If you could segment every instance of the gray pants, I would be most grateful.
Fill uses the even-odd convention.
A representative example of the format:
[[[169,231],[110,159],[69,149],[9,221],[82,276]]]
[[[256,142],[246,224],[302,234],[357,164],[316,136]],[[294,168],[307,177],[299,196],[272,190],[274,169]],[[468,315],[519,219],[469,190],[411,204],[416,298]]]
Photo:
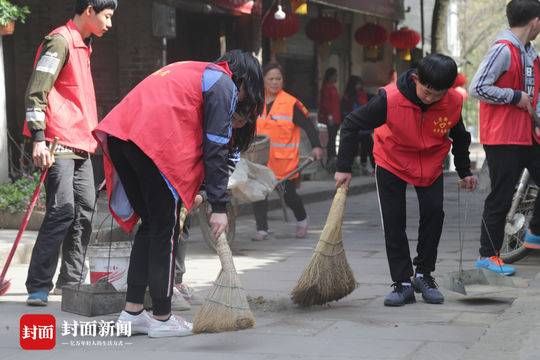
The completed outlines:
[[[177,248],[176,256],[175,261],[176,264],[175,269],[175,284],[181,284],[183,281],[183,276],[186,272],[185,263],[186,250],[187,246],[187,241],[189,238],[190,216],[189,214],[186,218],[184,226],[182,230],[182,233],[179,238],[179,242]]]
[[[82,272],[86,273],[83,256],[84,250],[89,242],[92,230],[91,218],[95,199],[95,190],[92,165],[90,160],[57,159],[49,171],[45,182],[46,198],[46,213],[33,249],[26,284],[27,291],[30,293],[38,291],[50,291],[53,286],[52,280],[57,266],[60,250],[62,250],[62,264],[56,286],[61,287],[78,283]]]

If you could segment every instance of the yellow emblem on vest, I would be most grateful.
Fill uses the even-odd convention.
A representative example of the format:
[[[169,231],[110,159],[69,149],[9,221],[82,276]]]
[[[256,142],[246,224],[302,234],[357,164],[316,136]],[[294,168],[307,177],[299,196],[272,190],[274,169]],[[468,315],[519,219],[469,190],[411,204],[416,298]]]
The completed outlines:
[[[450,126],[450,122],[447,117],[439,117],[438,119],[433,121],[434,125],[433,130],[434,133],[442,135],[448,133]]]

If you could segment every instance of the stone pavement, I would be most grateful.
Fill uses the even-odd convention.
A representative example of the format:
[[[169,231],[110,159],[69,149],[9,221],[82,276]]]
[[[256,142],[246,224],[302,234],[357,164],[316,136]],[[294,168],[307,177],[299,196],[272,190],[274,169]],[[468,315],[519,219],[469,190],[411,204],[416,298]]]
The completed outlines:
[[[153,356],[189,359],[412,359],[539,359],[540,305],[537,300],[540,290],[537,274],[540,270],[540,256],[533,254],[517,264],[519,275],[531,281],[528,289],[515,289],[479,286],[467,288],[471,295],[466,297],[445,291],[446,301],[443,305],[427,305],[417,296],[418,303],[400,308],[385,308],[382,303],[384,295],[391,290],[376,195],[373,191],[349,197],[343,231],[344,241],[349,261],[358,282],[358,288],[346,298],[326,306],[304,309],[293,305],[289,299],[289,293],[312,254],[313,248],[319,236],[331,203],[327,200],[307,204],[311,225],[308,239],[294,239],[294,224],[283,224],[281,210],[270,211],[270,224],[274,237],[266,242],[253,242],[249,240],[254,231],[254,220],[248,216],[238,218],[237,237],[233,246],[236,265],[243,283],[253,300],[251,304],[257,320],[256,328],[239,332],[199,335],[183,338],[150,339],[145,336],[136,336],[126,339],[123,346],[103,348],[98,346],[79,347],[69,344],[74,338],[58,336],[56,350],[37,354],[20,350],[18,343],[18,318],[25,313],[53,313],[60,325],[62,320],[94,320],[60,311],[60,297],[52,296],[47,308],[29,308],[25,306],[24,282],[27,265],[17,264],[8,272],[14,283],[11,291],[0,299],[0,359],[21,359],[25,358],[54,359],[80,358],[143,359]],[[445,227],[439,250],[436,277],[457,269],[458,247],[456,176],[448,176],[446,180]],[[199,230],[195,229],[189,243],[186,280],[203,296],[219,270],[218,258],[205,245]],[[468,217],[461,219],[465,242],[465,268],[470,268],[477,253],[481,207],[484,193],[462,194],[461,210],[468,207]],[[408,232],[412,254],[416,245],[418,217],[415,191],[410,189],[408,193]],[[196,310],[196,306],[191,311],[179,313],[191,320]],[[95,318],[115,321],[116,315]],[[354,178],[355,185],[366,178]],[[328,181],[326,187],[331,190],[332,182]]]

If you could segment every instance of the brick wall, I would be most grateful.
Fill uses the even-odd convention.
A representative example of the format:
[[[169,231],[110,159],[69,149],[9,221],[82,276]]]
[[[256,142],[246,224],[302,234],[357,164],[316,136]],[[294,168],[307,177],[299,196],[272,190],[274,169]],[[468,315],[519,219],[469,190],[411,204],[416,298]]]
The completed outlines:
[[[160,65],[160,40],[152,36],[152,1],[142,0],[120,0],[119,8],[113,18],[113,29],[101,39],[96,39],[93,45],[92,66],[98,106],[98,112],[101,118],[135,85],[147,75],[157,69]],[[14,107],[11,112],[16,119],[10,119],[11,123],[16,121],[19,125],[24,117],[24,95],[31,72],[36,49],[44,36],[57,26],[66,22],[73,15],[74,0],[27,0],[23,2],[30,7],[32,13],[25,24],[17,24],[17,29],[11,40],[13,45],[8,49],[13,60],[12,77],[7,85],[8,90],[15,93],[14,99],[9,106]]]

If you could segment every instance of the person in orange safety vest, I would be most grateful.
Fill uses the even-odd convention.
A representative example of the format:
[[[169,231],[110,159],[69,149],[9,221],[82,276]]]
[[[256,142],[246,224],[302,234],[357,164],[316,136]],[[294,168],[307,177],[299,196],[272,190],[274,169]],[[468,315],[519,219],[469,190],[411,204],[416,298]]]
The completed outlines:
[[[283,90],[283,69],[278,63],[268,63],[263,69],[265,89],[265,105],[263,113],[257,121],[257,135],[267,135],[270,139],[270,152],[268,164],[279,181],[297,168],[299,164],[299,152],[301,137],[301,129],[305,130],[313,149],[311,155],[316,160],[321,159],[323,152],[315,126],[307,117],[308,112],[304,105],[297,99]],[[284,182],[284,196],[286,204],[292,209],[297,221],[296,238],[303,238],[307,235],[308,219],[302,200],[296,191],[296,186],[301,175],[297,174]],[[267,199],[253,203],[256,222],[257,232],[252,240],[256,241],[265,240],[269,238],[267,216],[268,206]]]

